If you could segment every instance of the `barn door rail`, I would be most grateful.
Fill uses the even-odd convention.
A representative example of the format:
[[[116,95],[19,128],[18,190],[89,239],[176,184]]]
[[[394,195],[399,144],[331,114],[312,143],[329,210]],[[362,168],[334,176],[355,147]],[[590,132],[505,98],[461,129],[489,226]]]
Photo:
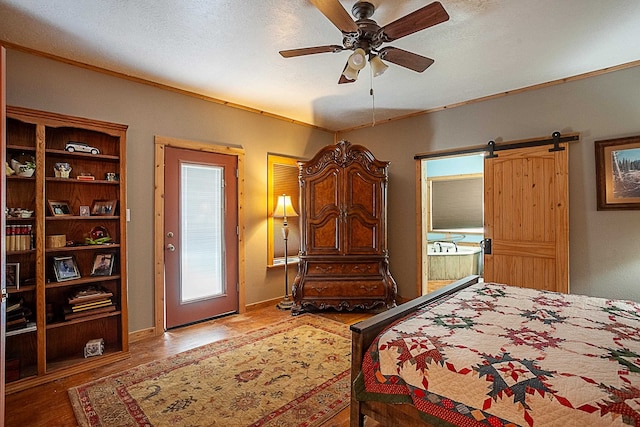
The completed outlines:
[[[488,142],[485,150],[488,154],[484,158],[493,158],[499,156],[494,152],[499,151],[548,145],[553,145],[553,147],[549,149],[549,152],[564,151],[565,147],[560,146],[561,143],[575,141],[579,139],[579,135],[574,135],[562,137],[560,132],[556,131],[552,133],[551,138],[511,143],[499,145],[493,140]]]
[[[551,152],[564,150],[566,148],[559,145],[566,142],[579,141],[579,134],[571,134],[563,137],[559,131],[556,131],[551,134],[551,137],[527,140],[518,142],[500,144],[492,140],[485,145],[466,148],[455,150],[449,150],[415,155],[414,160],[442,157],[446,157],[464,154],[481,153],[487,153],[484,157],[489,158],[499,157],[497,152],[506,150],[531,147],[549,145],[553,146],[548,150]]]

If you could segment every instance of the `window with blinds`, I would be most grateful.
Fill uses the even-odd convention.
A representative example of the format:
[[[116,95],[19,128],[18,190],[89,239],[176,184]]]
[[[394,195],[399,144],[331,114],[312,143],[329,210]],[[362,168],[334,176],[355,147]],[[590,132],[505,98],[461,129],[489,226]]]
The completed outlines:
[[[434,178],[428,179],[430,215],[430,231],[483,232],[483,194],[484,190],[483,177],[473,173],[473,175],[464,175]]]
[[[298,215],[300,211],[298,168],[298,158],[268,153],[267,158],[267,230],[268,247],[267,252],[267,266],[272,267],[284,264],[284,258],[283,219],[273,217],[274,210],[277,205],[278,197],[284,194],[290,196],[292,205]],[[289,263],[297,263],[300,245],[300,223],[299,216],[292,217],[287,217],[289,231],[287,249]]]

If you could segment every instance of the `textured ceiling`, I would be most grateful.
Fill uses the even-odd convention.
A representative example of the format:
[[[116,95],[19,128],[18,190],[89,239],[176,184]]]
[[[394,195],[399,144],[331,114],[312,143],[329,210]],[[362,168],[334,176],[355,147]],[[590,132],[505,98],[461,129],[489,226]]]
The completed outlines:
[[[351,51],[328,53],[285,59],[278,54],[279,50],[342,43],[341,32],[307,0],[0,0],[0,40],[23,47],[252,108],[331,130],[345,129],[449,105],[624,64],[640,60],[640,0],[440,0],[452,19],[443,23],[387,44],[432,58],[436,62],[422,74],[392,64],[383,76],[372,79],[367,66],[356,83],[337,85],[338,78]],[[372,19],[382,26],[427,4],[430,0],[371,0],[378,7]],[[342,0],[342,5],[349,12],[354,2]]]

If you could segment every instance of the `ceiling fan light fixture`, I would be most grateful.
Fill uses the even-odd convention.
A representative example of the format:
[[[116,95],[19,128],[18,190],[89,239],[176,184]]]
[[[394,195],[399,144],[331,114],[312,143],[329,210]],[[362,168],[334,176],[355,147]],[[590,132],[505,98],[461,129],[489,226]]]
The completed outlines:
[[[374,77],[380,76],[381,75],[387,70],[388,66],[388,65],[383,62],[378,55],[372,55],[369,61],[372,71]]]
[[[347,65],[342,74],[343,76],[349,80],[353,81],[357,80],[359,69],[352,68],[351,66]]]
[[[356,81],[360,70],[366,66],[366,52],[361,48],[357,48],[349,57],[346,66],[342,74],[344,77],[351,81]]]
[[[361,48],[357,48],[350,56],[348,60],[348,66],[358,71],[365,67],[366,63],[366,55],[365,51]]]

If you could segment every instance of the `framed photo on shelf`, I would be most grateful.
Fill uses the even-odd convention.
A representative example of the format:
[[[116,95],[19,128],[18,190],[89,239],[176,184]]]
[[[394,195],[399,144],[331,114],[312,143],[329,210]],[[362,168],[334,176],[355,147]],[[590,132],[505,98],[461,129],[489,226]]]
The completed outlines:
[[[114,216],[116,210],[117,204],[117,200],[94,200],[91,207],[91,215],[104,216]]]
[[[72,214],[68,201],[47,200],[50,211],[53,216],[71,216]]]
[[[85,205],[81,206],[79,212],[80,216],[90,216],[90,207],[88,206],[83,206]]]
[[[115,254],[113,253],[96,253],[94,259],[91,272],[91,276],[109,276],[112,274],[114,262]]]
[[[595,153],[597,200],[597,210],[623,210],[640,209],[640,136],[595,141]]]
[[[6,287],[13,289],[19,289],[19,277],[20,263],[6,263]]]
[[[77,279],[81,277],[74,257],[70,256],[57,256],[53,258],[53,268],[56,279],[59,282],[69,280]]]

